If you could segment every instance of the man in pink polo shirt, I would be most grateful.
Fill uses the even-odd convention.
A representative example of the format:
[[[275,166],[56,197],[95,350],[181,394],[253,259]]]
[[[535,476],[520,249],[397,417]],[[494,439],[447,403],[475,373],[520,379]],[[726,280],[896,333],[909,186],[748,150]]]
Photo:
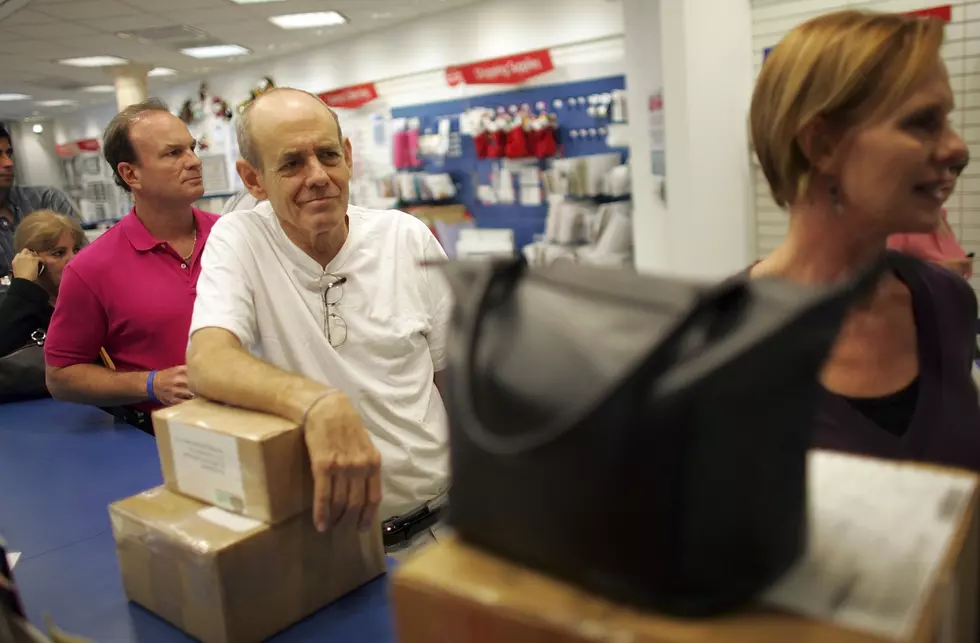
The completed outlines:
[[[104,407],[135,407],[135,423],[145,428],[146,411],[193,397],[187,386],[185,355],[200,266],[200,255],[217,216],[191,207],[204,193],[201,162],[195,152],[196,143],[184,123],[155,100],[125,108],[109,124],[103,138],[104,156],[114,172],[116,183],[133,195],[135,207],[126,217],[96,240],[66,268],[46,341],[47,385],[54,398]]]

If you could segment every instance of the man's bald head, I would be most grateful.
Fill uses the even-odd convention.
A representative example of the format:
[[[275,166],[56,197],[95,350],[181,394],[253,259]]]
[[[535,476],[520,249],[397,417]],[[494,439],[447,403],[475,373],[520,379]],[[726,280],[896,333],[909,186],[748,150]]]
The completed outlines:
[[[241,157],[255,168],[262,168],[261,154],[256,143],[253,131],[253,121],[261,119],[269,115],[274,115],[281,118],[297,105],[297,101],[305,102],[314,101],[331,115],[336,124],[339,141],[344,141],[340,122],[337,113],[323,102],[318,96],[303,90],[282,87],[272,89],[256,98],[247,105],[240,116],[237,125],[237,138]]]

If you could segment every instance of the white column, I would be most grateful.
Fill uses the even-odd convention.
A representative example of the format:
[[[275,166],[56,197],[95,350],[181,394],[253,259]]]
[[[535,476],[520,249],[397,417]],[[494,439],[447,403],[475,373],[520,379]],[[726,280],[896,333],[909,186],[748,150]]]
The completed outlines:
[[[659,195],[662,178],[653,172],[662,168],[654,168],[650,124],[650,100],[663,91],[663,79],[661,55],[660,12],[661,0],[623,0],[624,20],[629,129],[631,167],[635,266],[639,271],[661,273],[669,271],[668,211]]]
[[[117,102],[117,106],[120,111],[131,105],[145,101],[148,96],[147,80],[149,68],[138,65],[130,65],[114,68],[114,76]]]
[[[649,171],[642,144],[650,138],[646,111],[637,119],[638,102],[648,100],[632,91],[633,85],[650,87],[650,77],[662,76],[666,146],[666,212],[637,200],[634,217],[636,262],[638,269],[672,273],[691,277],[718,278],[737,272],[750,262],[750,228],[752,221],[752,186],[749,161],[748,112],[753,82],[750,0],[624,0],[631,108],[630,121],[634,163],[634,191],[642,200]],[[661,70],[653,70],[649,53],[644,54],[643,40],[659,39]],[[655,10],[650,5],[658,5],[660,19],[644,14]]]

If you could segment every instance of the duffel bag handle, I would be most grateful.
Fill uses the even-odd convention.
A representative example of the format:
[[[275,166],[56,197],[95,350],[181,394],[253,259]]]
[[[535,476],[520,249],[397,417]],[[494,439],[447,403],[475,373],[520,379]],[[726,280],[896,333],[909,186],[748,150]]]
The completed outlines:
[[[540,448],[553,442],[600,411],[614,394],[639,378],[652,378],[670,367],[683,353],[683,337],[700,326],[715,321],[719,312],[739,309],[738,303],[744,301],[748,293],[748,286],[743,279],[725,281],[697,298],[694,307],[674,324],[673,328],[640,360],[624,376],[613,382],[593,399],[583,412],[557,417],[546,425],[541,430],[511,437],[502,437],[487,429],[476,412],[473,400],[474,372],[477,349],[485,315],[496,293],[511,294],[524,274],[523,262],[496,265],[485,273],[484,281],[473,290],[479,294],[473,314],[466,329],[468,342],[464,350],[459,373],[454,375],[457,385],[453,387],[456,411],[461,413],[460,428],[470,440],[489,453],[500,456],[514,456]]]

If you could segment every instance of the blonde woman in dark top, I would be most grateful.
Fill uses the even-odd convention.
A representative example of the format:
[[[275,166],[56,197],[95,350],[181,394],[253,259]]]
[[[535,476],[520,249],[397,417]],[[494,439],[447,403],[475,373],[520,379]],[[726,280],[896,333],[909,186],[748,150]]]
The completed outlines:
[[[4,356],[26,345],[35,331],[48,329],[57,296],[63,269],[86,243],[86,238],[77,220],[50,210],[40,210],[28,215],[19,223],[14,236],[13,278],[6,294],[0,302],[0,356]]]
[[[886,239],[894,233],[928,233],[938,226],[943,213],[944,187],[967,159],[967,148],[948,120],[955,101],[940,53],[944,25],[938,21],[845,10],[815,18],[790,32],[765,61],[753,97],[751,113],[752,140],[775,201],[789,212],[789,231],[782,245],[751,269],[750,276],[776,275],[808,285],[848,279],[886,251]],[[888,458],[917,460],[980,470],[980,407],[970,373],[975,347],[976,298],[966,281],[944,268],[896,253],[890,255],[893,269],[882,278],[873,296],[848,317],[820,377],[823,389],[813,446]]]

